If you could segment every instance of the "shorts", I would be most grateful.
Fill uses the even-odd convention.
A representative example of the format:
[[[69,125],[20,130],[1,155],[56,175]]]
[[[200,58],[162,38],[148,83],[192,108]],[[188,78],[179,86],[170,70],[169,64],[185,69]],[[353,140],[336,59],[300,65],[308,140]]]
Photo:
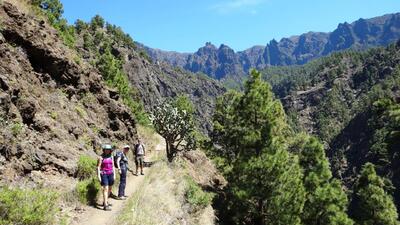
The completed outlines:
[[[135,161],[136,165],[140,165],[143,166],[144,160],[144,155],[138,155],[137,157],[136,155]]]
[[[114,183],[114,175],[112,174],[101,174],[101,186],[112,186]]]

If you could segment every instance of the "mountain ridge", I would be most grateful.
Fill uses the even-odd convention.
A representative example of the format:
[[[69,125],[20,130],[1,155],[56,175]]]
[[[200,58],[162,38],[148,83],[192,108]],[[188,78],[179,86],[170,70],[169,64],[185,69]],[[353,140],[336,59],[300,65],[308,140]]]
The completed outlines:
[[[292,65],[302,65],[312,60],[329,54],[335,52],[347,49],[362,50],[376,46],[384,46],[396,41],[400,36],[400,13],[393,13],[366,19],[361,18],[351,23],[346,22],[338,24],[337,28],[331,32],[315,32],[311,31],[299,35],[295,35],[277,40],[273,39],[264,46],[256,45],[245,50],[236,52],[225,44],[221,44],[218,48],[210,42],[206,42],[205,46],[201,47],[195,53],[180,53],[172,51],[163,51],[159,49],[153,49],[142,44],[137,45],[155,61],[164,61],[171,65],[180,67],[195,73],[202,72],[215,79],[223,79],[227,77],[245,77],[251,68],[262,69],[269,66]]]

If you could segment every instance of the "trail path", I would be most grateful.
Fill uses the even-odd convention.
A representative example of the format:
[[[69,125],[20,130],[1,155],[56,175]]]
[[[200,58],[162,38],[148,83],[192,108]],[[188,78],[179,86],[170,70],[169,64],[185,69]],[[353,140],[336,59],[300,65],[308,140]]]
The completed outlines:
[[[127,182],[126,189],[126,195],[130,197],[126,200],[120,200],[110,199],[109,201],[112,205],[112,211],[104,211],[101,206],[95,207],[91,206],[86,208],[85,212],[81,214],[77,220],[72,222],[73,225],[103,225],[115,224],[117,218],[122,212],[129,200],[135,192],[143,182],[147,172],[150,168],[144,168],[144,175],[135,176],[128,172]],[[155,152],[163,150],[165,148],[161,139],[157,144],[154,150],[150,156],[146,158],[146,162],[153,156]],[[117,183],[113,185],[120,185]]]

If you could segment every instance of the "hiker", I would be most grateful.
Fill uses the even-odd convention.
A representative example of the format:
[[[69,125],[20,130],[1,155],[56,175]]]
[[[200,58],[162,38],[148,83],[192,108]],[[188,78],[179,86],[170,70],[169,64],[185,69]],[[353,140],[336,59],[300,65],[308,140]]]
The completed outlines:
[[[138,170],[140,165],[141,172],[141,175],[144,175],[143,171],[144,157],[146,154],[145,147],[141,140],[139,139],[137,144],[136,144],[134,153],[135,155],[136,173],[135,175],[137,176],[138,174]]]
[[[130,149],[130,147],[129,145],[125,145],[123,148],[123,150],[116,153],[116,166],[120,175],[120,181],[118,195],[118,199],[121,200],[125,200],[127,196],[125,195],[126,179],[127,175],[127,171],[130,170],[128,166],[128,160],[127,155]]]
[[[102,148],[103,152],[101,156],[98,161],[98,170],[97,168],[98,178],[102,186],[103,200],[103,209],[107,211],[111,210],[110,206],[112,205],[108,203],[108,198],[111,197],[111,189],[115,179],[115,177],[114,160],[112,154],[113,149],[112,145],[108,144],[104,144],[106,145],[102,145]]]

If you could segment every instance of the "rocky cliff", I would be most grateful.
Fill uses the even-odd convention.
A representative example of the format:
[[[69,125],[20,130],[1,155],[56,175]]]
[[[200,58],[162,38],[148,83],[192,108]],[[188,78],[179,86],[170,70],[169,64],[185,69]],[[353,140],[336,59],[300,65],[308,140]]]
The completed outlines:
[[[122,43],[112,42],[112,54],[121,61],[123,72],[127,75],[132,86],[137,91],[138,97],[143,103],[146,110],[150,112],[157,103],[167,98],[172,98],[181,95],[187,95],[193,103],[195,108],[195,116],[198,126],[205,135],[211,130],[211,118],[216,98],[225,92],[225,88],[219,82],[201,74],[195,74],[178,67],[175,67],[163,62],[154,62],[147,57],[140,46],[128,46]],[[90,28],[85,32],[82,31],[78,38],[77,49],[87,62],[94,62],[96,54],[85,48],[84,39],[86,34],[94,36],[101,33],[106,44],[109,39],[116,39],[110,35],[106,27],[105,29],[98,29],[95,34],[91,34],[92,30]],[[101,47],[95,51],[102,52]]]
[[[363,50],[375,46],[384,46],[397,40],[400,36],[400,13],[396,13],[370,19],[360,19],[352,23],[342,23],[331,33],[311,32],[287,38],[282,38],[280,41],[272,40],[265,46],[255,46],[244,51],[235,52],[226,45],[221,45],[218,49],[210,43],[206,43],[206,45],[193,54],[180,54],[160,51],[149,48],[144,48],[155,61],[164,61],[170,64],[182,67],[193,72],[202,72],[214,78],[221,79],[227,76],[245,76],[251,68],[261,69],[271,65],[287,65],[304,64],[312,60],[331,53],[347,49]]]
[[[0,44],[0,123],[2,128],[0,132],[0,181],[17,181],[22,176],[30,178],[37,182],[48,182],[48,179],[41,179],[45,175],[57,175],[56,180],[61,180],[60,174],[67,176],[74,176],[78,157],[83,154],[95,156],[95,152],[101,143],[108,142],[113,142],[117,144],[132,144],[137,138],[136,123],[130,112],[121,102],[116,92],[107,88],[104,83],[100,74],[91,65],[80,62],[75,52],[65,47],[58,34],[47,22],[4,1],[0,7],[1,29]]]

